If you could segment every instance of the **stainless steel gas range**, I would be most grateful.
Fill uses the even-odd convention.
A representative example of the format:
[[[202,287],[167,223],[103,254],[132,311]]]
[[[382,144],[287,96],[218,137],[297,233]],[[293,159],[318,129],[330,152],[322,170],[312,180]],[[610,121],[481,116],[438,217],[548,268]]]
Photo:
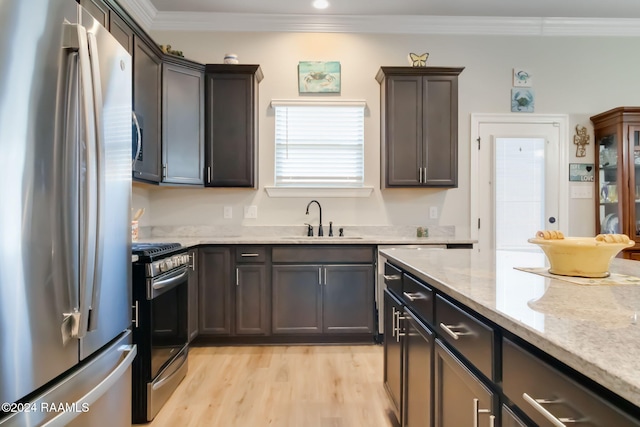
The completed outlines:
[[[132,422],[137,423],[145,423],[153,419],[187,373],[188,344],[187,305],[188,286],[188,269],[191,261],[186,248],[177,243],[133,243],[131,252],[140,258],[133,264],[133,303],[134,319],[133,340],[138,347],[138,356],[133,363]]]

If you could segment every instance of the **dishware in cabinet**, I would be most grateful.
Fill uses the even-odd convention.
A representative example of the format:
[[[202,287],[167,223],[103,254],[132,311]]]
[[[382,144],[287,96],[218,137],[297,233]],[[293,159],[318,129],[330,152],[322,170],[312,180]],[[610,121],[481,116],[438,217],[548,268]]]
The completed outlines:
[[[619,107],[591,117],[594,128],[596,175],[596,180],[595,184],[598,194],[596,198],[596,234],[603,233],[620,233],[625,234],[636,241],[636,246],[623,252],[624,258],[640,259],[640,107]]]

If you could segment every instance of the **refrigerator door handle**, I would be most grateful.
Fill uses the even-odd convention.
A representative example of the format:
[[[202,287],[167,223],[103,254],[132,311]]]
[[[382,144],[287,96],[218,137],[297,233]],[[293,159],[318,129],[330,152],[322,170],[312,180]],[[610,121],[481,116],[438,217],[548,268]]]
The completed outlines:
[[[83,26],[75,24],[68,24],[76,29],[78,56],[78,63],[80,72],[81,98],[81,117],[83,118],[82,137],[85,147],[85,156],[84,161],[81,165],[81,172],[84,165],[84,187],[81,191],[80,216],[80,254],[79,319],[79,327],[75,328],[78,332],[75,338],[83,338],[88,330],[89,324],[89,312],[91,307],[93,284],[95,273],[95,237],[91,230],[97,229],[95,224],[97,204],[95,186],[95,141],[96,135],[92,81],[92,76],[87,31]]]
[[[111,373],[84,396],[76,401],[73,407],[81,409],[88,408],[107,392],[127,371],[132,363],[137,353],[137,349],[135,345],[122,345],[117,349],[125,355],[116,368]],[[41,427],[51,427],[65,425],[83,413],[80,411],[64,411],[59,415],[50,420],[46,423]]]
[[[136,149],[134,157],[132,161],[132,171],[135,167],[135,164],[140,154],[142,143],[141,139],[142,137],[140,127],[136,113],[132,110],[132,119],[134,124],[136,128]]]
[[[62,159],[60,166],[63,176],[60,191],[61,198],[64,202],[60,216],[62,235],[57,239],[60,246],[58,252],[64,254],[64,275],[69,297],[69,306],[65,308],[63,315],[62,330],[63,343],[74,337],[78,336],[80,324],[78,291],[79,287],[77,271],[79,270],[79,254],[76,247],[78,238],[79,210],[79,178],[79,149],[77,141],[79,136],[77,119],[80,105],[79,100],[79,83],[77,41],[77,29],[67,26],[65,30],[65,42],[62,46],[68,50],[65,75],[66,79],[65,85],[66,91],[63,110],[65,115],[63,136],[62,140],[63,146],[61,151]],[[76,42],[69,45],[71,37]]]
[[[96,226],[95,231],[93,268],[94,274],[91,301],[91,313],[87,330],[89,331],[97,329],[101,284],[101,277],[104,242],[104,236],[102,231],[104,220],[105,157],[103,111],[102,85],[99,64],[99,57],[98,46],[95,34],[88,30],[87,34],[91,65],[93,92],[93,109],[95,125],[95,165],[94,186],[96,193],[96,203],[95,218]]]

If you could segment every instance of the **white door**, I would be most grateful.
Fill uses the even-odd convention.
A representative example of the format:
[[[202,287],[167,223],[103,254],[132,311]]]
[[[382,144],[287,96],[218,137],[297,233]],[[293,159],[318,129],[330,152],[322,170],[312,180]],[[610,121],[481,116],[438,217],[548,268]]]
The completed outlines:
[[[477,165],[478,235],[478,250],[532,249],[527,239],[533,237],[538,230],[561,230],[566,233],[567,225],[561,201],[566,197],[566,182],[569,176],[563,176],[565,157],[561,148],[562,142],[561,126],[555,121],[541,122],[532,121],[514,122],[495,121],[477,121],[478,144]]]

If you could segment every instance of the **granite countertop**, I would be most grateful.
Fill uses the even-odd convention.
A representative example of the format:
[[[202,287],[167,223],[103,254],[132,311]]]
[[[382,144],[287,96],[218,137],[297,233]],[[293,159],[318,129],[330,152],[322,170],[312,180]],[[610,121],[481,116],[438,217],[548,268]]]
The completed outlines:
[[[458,244],[472,244],[476,242],[475,240],[450,237],[429,237],[425,238],[409,237],[375,236],[331,237],[325,236],[321,237],[293,236],[248,236],[204,236],[200,237],[188,236],[175,236],[144,238],[140,238],[137,242],[154,243],[159,243],[176,242],[188,247],[200,245],[229,244],[314,244],[322,245],[333,244],[347,244],[388,245],[435,245]]]
[[[189,247],[200,245],[257,244],[343,244],[392,245],[435,245],[458,244],[472,244],[477,242],[464,235],[457,235],[454,226],[435,226],[429,227],[429,237],[416,237],[416,226],[343,226],[333,225],[335,236],[329,237],[329,227],[324,225],[324,237],[312,236],[306,236],[306,226],[164,226],[142,227],[139,242],[158,243],[171,243],[176,242]],[[340,228],[344,228],[344,237],[338,236]],[[318,227],[314,227],[316,234]]]
[[[454,250],[392,248],[379,251],[385,258],[471,308],[500,326],[525,340],[634,404],[640,407],[640,326],[637,321],[640,310],[640,285],[579,285],[514,269],[514,267],[544,267],[546,259],[543,253],[536,250],[530,252],[502,251],[481,254],[477,250],[461,249]],[[611,264],[610,272],[640,277],[640,262],[615,258]]]

